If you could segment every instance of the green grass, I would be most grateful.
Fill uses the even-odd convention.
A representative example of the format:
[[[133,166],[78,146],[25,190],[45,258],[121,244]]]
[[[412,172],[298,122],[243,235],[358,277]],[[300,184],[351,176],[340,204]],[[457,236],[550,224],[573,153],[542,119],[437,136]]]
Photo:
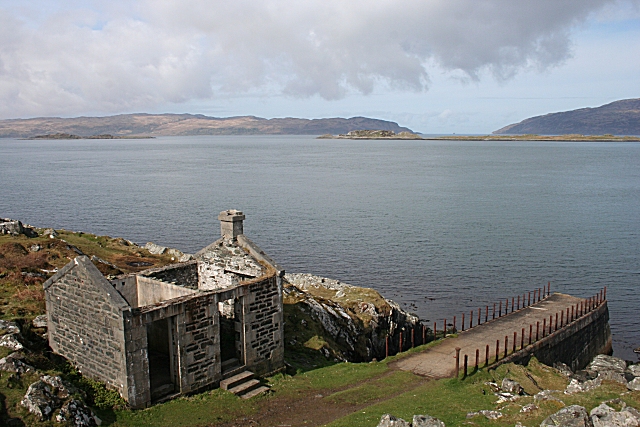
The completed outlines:
[[[242,416],[246,416],[255,412],[259,399],[243,400],[228,392],[219,389],[189,397],[179,398],[144,410],[132,411],[128,410],[116,411],[97,411],[98,416],[103,420],[103,426],[124,427],[140,427],[144,426],[173,427],[201,426],[228,422]]]

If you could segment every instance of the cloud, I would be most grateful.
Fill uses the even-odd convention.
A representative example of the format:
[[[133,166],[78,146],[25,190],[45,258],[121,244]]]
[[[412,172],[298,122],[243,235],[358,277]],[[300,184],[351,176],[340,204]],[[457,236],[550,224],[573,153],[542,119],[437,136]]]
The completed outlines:
[[[571,56],[571,31],[606,6],[609,11],[619,2],[612,0],[465,0],[375,0],[310,0],[302,2],[275,0],[237,0],[233,2],[204,0],[86,1],[34,1],[18,7],[12,2],[0,2],[0,115],[5,117],[134,111],[198,99],[221,99],[248,93],[283,94],[294,97],[318,96],[330,100],[342,98],[353,92],[369,94],[379,85],[394,90],[427,91],[431,64],[472,81],[488,70],[497,80],[509,79],[524,69],[544,70],[561,64]],[[637,0],[623,3],[637,5]]]

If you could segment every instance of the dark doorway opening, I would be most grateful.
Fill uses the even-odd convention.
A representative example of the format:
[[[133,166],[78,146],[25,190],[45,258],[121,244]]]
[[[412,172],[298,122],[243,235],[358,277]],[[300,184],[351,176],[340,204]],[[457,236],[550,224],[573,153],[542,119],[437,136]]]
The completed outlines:
[[[150,384],[152,401],[156,401],[161,398],[174,393],[175,389],[175,385],[173,380],[174,374],[174,370],[172,365],[173,345],[172,343],[173,339],[171,327],[172,322],[170,318],[158,320],[147,325],[147,334]]]
[[[221,360],[223,363],[223,369],[237,365],[243,365],[243,360],[241,352],[241,339],[240,326],[241,306],[238,299],[230,299],[219,303],[220,321],[220,342]]]

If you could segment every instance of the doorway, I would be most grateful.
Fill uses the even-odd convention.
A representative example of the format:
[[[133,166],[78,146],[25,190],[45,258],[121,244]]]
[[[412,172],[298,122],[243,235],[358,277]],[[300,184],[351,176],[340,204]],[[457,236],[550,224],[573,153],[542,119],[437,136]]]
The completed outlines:
[[[232,298],[219,303],[220,323],[220,344],[221,360],[224,367],[244,364],[242,353],[242,345],[241,332],[242,328],[241,319],[241,307],[240,300]]]
[[[155,321],[147,325],[147,343],[149,366],[149,374],[151,394],[151,400],[156,401],[175,392],[175,370],[172,362],[173,358],[173,338],[172,327],[173,323],[172,318],[167,318]]]

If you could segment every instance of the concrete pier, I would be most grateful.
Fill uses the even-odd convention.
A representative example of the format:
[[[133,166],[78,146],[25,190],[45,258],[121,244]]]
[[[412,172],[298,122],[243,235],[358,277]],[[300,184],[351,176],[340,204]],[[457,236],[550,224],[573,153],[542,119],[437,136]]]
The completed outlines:
[[[526,362],[534,354],[541,362],[551,365],[555,362],[563,362],[575,369],[583,368],[595,355],[602,353],[611,353],[611,334],[608,322],[609,318],[606,299],[598,297],[586,300],[564,294],[554,293],[538,303],[458,333],[457,337],[447,338],[441,343],[420,353],[402,359],[394,363],[397,368],[413,372],[418,375],[434,378],[454,377],[456,373],[456,349],[460,349],[458,364],[462,376],[462,361],[466,354],[470,362],[469,373],[474,369],[476,357],[480,367],[497,365],[508,362]],[[489,349],[488,365],[487,360],[487,345]]]

